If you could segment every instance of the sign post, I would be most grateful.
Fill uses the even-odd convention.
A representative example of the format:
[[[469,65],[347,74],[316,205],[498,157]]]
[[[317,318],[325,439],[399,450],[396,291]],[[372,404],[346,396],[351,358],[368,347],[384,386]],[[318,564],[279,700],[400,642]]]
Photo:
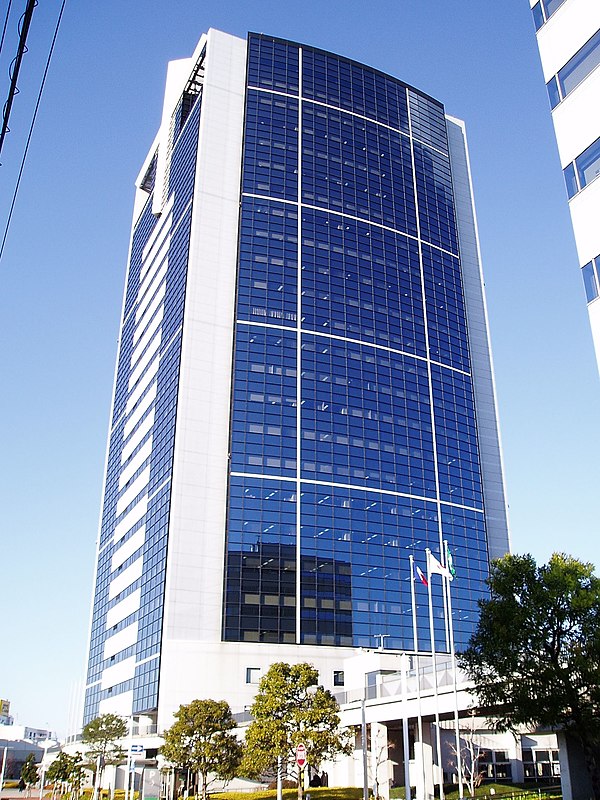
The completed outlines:
[[[305,744],[301,743],[296,746],[296,762],[299,768],[303,770],[306,764],[306,749]]]
[[[298,796],[299,800],[303,797],[304,789],[304,769],[306,765],[306,748],[303,743],[299,743],[296,748],[296,761],[298,768]]]

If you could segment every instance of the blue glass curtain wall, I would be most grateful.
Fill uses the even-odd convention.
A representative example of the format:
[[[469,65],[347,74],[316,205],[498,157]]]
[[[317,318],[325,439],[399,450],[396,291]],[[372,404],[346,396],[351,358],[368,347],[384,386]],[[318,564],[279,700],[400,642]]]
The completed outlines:
[[[425,547],[440,556],[441,537],[448,539],[459,576],[453,586],[454,630],[458,647],[468,639],[477,618],[477,599],[484,594],[488,564],[475,412],[444,108],[432,99],[379,72],[334,55],[252,33],[249,42],[233,385],[232,431],[223,634],[224,640],[374,647],[380,634],[387,634],[386,647],[412,649],[409,554],[425,569]],[[430,647],[426,589],[419,584],[417,591],[419,646]],[[445,649],[443,602],[440,581],[433,584],[436,647]]]

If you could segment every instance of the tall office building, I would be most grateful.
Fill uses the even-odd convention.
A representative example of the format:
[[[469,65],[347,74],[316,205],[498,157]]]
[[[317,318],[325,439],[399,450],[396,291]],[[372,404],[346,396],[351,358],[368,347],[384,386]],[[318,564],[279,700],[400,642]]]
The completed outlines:
[[[165,726],[178,705],[198,697],[226,698],[236,712],[252,700],[258,678],[274,660],[313,662],[327,687],[344,685],[344,662],[361,648],[413,649],[409,555],[424,569],[426,546],[440,558],[447,539],[459,574],[452,596],[458,645],[472,632],[490,558],[508,550],[508,538],[490,352],[464,129],[437,101],[394,78],[331,53],[253,33],[244,40],[211,29],[190,58],[170,63],[161,125],[138,179],[110,428],[90,638],[85,721],[102,712],[147,715]],[[426,593],[417,595],[420,647],[430,647]],[[445,649],[443,599],[439,585],[434,586],[436,644]]]
[[[585,290],[597,359],[600,368],[600,182],[596,179],[600,173],[600,28],[600,3],[596,0],[530,0],[544,75],[547,86],[561,164],[563,169],[578,254]]]

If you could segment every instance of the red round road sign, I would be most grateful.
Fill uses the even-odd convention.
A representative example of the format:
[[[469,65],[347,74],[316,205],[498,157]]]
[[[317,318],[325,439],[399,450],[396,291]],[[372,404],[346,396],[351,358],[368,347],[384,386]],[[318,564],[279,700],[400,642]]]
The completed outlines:
[[[296,746],[296,759],[297,765],[301,768],[305,767],[306,761],[306,748],[304,744],[301,743]]]

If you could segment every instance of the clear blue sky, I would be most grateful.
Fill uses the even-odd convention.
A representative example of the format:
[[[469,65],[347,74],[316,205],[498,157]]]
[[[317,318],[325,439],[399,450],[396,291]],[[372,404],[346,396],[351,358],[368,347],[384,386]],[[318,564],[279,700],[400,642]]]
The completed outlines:
[[[467,121],[490,317],[514,552],[530,552],[542,562],[554,551],[565,551],[600,565],[599,513],[600,389],[562,179],[527,0],[505,0],[501,4],[469,0],[301,0],[245,2],[238,0],[171,0],[167,2],[70,0],[67,6],[0,272],[1,445],[0,528],[2,539],[0,697],[10,699],[17,722],[66,730],[71,685],[83,675],[106,437],[135,178],[159,123],[167,60],[190,56],[201,33],[211,26],[242,36],[250,29],[334,50],[390,73],[444,101],[447,112]],[[37,7],[0,172],[0,222],[3,226],[60,0],[46,0]],[[7,56],[15,47],[14,33],[0,64],[1,102],[7,91]]]

